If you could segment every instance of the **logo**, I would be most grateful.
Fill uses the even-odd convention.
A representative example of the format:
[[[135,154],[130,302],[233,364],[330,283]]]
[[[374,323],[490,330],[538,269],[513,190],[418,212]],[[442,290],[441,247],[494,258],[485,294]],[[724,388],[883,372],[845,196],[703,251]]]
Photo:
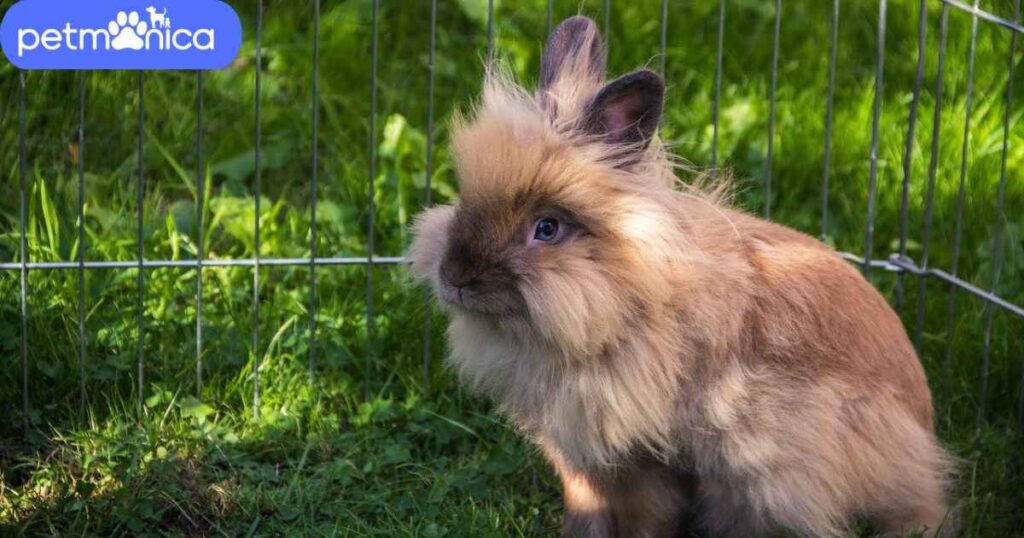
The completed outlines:
[[[16,66],[23,69],[214,69],[224,67],[233,61],[241,45],[242,32],[238,16],[230,6],[218,0],[165,0],[161,1],[103,0],[93,1],[71,0],[22,0],[7,10],[0,25],[0,41],[4,55]]]

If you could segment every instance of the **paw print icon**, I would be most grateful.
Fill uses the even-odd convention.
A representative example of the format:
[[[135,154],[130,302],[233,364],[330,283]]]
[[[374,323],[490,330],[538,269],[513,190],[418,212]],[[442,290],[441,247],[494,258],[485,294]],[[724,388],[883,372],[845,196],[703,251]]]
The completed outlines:
[[[109,23],[107,28],[109,33],[112,37],[111,44],[111,48],[115,50],[142,50],[145,46],[143,38],[149,28],[145,21],[141,20],[138,13],[134,11],[127,13],[121,11],[117,13],[116,18]]]

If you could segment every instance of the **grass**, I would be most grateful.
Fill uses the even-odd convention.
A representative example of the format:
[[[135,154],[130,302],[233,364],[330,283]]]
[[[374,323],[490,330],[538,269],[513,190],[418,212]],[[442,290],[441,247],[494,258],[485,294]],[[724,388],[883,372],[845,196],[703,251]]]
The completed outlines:
[[[489,405],[463,393],[443,364],[443,322],[433,317],[425,370],[424,294],[409,285],[401,267],[373,269],[373,329],[368,336],[364,267],[318,269],[315,357],[310,377],[310,269],[271,266],[261,270],[258,348],[252,349],[253,273],[247,268],[204,268],[202,389],[196,389],[196,271],[188,267],[145,271],[143,400],[137,399],[136,271],[98,269],[85,275],[85,378],[79,377],[77,271],[28,272],[29,415],[22,416],[19,274],[0,271],[0,400],[8,411],[0,426],[0,534],[159,535],[542,536],[556,530],[560,513],[557,483],[533,449],[494,417]],[[369,166],[370,2],[323,3],[318,138],[312,138],[312,2],[267,0],[263,43],[261,248],[263,256],[302,257],[310,254],[310,168],[313,143],[319,148],[318,251],[322,256],[366,255]],[[35,72],[26,74],[27,243],[32,261],[76,260],[80,248],[89,260],[133,260],[135,255],[138,75],[124,72]],[[840,23],[828,223],[822,231],[821,214],[829,2],[785,2],[783,7],[772,203],[772,217],[860,254],[864,248],[878,8],[874,2],[843,2]],[[399,255],[408,242],[407,225],[425,200],[425,152],[429,135],[437,142],[431,184],[434,201],[453,200],[458,190],[448,162],[446,127],[453,109],[466,109],[479,87],[486,37],[486,0],[459,0],[438,3],[436,123],[427,130],[429,3],[381,3],[378,80],[375,255]],[[986,319],[984,304],[959,292],[950,334],[947,330],[948,287],[929,281],[921,354],[935,393],[939,434],[963,462],[957,484],[966,537],[1024,536],[1024,441],[1019,422],[1023,322],[999,310],[994,315],[985,421],[976,423]],[[1009,32],[983,23],[978,34],[959,275],[986,289],[997,261],[1001,274],[995,290],[1014,304],[1024,304],[1024,129],[1019,94],[1012,110],[1001,242],[993,244],[1008,70],[1019,92],[1024,86],[1020,42],[1008,69]],[[211,258],[253,257],[255,4],[234,2],[247,35],[235,65],[203,76],[204,252]],[[197,249],[196,75],[183,72],[145,73],[144,248],[147,259],[194,259]],[[770,1],[727,1],[719,156],[740,178],[737,204],[757,213],[763,206],[773,11]],[[678,153],[701,167],[710,162],[717,3],[671,2],[667,28],[669,97],[663,134]],[[889,0],[873,256],[885,257],[896,248],[907,119],[916,66],[917,1]],[[951,11],[929,264],[951,269],[966,101],[970,16]],[[19,260],[17,71],[4,61],[0,76],[0,262]],[[922,104],[912,145],[908,255],[920,259],[935,102],[939,7],[931,2]],[[660,2],[612,3],[609,65],[614,73],[658,63]],[[533,83],[546,24],[544,1],[497,1],[496,48],[525,82]],[[581,10],[603,22],[602,1],[556,2],[555,21]],[[921,283],[908,277],[900,312],[912,330]],[[78,159],[85,169],[85,245],[77,237]],[[77,139],[79,79],[86,89],[85,140]],[[876,270],[872,281],[895,301],[895,277]],[[982,8],[1010,18],[1011,1],[982,1]],[[259,419],[252,396],[256,358],[261,365]],[[86,387],[86,412],[79,411],[79,381]]]

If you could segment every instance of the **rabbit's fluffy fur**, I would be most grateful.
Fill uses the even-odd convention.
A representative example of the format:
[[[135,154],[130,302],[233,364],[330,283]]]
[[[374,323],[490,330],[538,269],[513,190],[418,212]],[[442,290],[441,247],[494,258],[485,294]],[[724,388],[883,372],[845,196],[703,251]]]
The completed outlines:
[[[462,196],[456,205],[431,208],[418,218],[410,254],[413,275],[430,283],[449,314],[450,361],[464,381],[496,401],[503,413],[542,450],[561,478],[565,491],[564,536],[637,537],[683,536],[692,529],[714,536],[833,535],[847,531],[857,517],[868,518],[884,533],[934,532],[948,525],[945,495],[953,462],[933,435],[933,410],[925,375],[899,319],[875,289],[827,246],[799,232],[730,209],[714,192],[676,185],[673,168],[655,135],[664,90],[660,77],[644,70],[607,83],[603,47],[593,22],[577,16],[560,25],[546,47],[538,93],[531,96],[493,66],[486,77],[482,99],[471,119],[456,118],[451,135]],[[566,234],[553,242],[537,241],[534,226],[543,217],[556,218]]]

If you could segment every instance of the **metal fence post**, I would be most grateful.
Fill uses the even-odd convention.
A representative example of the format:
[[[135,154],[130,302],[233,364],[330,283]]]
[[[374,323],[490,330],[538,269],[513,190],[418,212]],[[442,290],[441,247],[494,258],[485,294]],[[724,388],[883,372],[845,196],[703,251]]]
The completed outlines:
[[[27,433],[29,426],[29,383],[28,360],[28,316],[27,293],[28,263],[27,232],[26,165],[26,136],[25,132],[26,124],[25,102],[26,76],[24,71],[19,71],[18,116],[19,120],[18,141],[19,199],[19,225],[20,231],[19,246],[21,337],[22,395],[22,413],[23,429]]]
[[[85,244],[84,221],[85,187],[84,170],[85,148],[85,114],[86,98],[84,76],[83,71],[77,71],[77,78],[79,96],[77,169],[78,177],[78,220],[77,227],[78,247],[77,251],[78,269],[78,304],[77,314],[78,336],[78,367],[79,389],[79,410],[81,418],[85,419],[87,404],[85,358],[86,348],[86,338],[84,325],[85,313],[85,275],[84,258]]]
[[[310,381],[315,381],[316,348],[318,305],[318,287],[315,261],[319,253],[317,219],[319,160],[319,131],[320,127],[319,96],[320,10],[320,0],[314,0],[312,68],[311,93],[312,107],[312,137],[311,160],[310,193],[310,259],[309,268],[310,274],[309,321],[308,319],[310,337],[308,355],[308,365]]]
[[[196,397],[202,399],[203,375],[202,350],[203,344],[203,264],[205,255],[203,226],[204,224],[203,213],[205,209],[205,193],[203,161],[203,89],[203,72],[198,70],[196,74],[197,98],[196,102],[197,112],[196,145],[197,162],[196,167],[196,176],[197,188],[195,205],[196,237],[196,325],[195,329],[196,341],[195,353],[196,367]]]
[[[144,412],[144,369],[145,353],[144,346],[145,342],[144,325],[145,306],[144,225],[145,166],[144,155],[145,98],[144,71],[139,70],[138,75],[138,96],[139,100],[138,115],[138,169],[136,193],[137,197],[137,228],[136,232],[137,248],[137,329],[138,333],[137,344],[138,348],[137,355],[138,408],[140,412]]]
[[[722,67],[724,43],[725,17],[725,0],[719,0],[718,5],[719,9],[718,18],[717,38],[716,49],[716,62],[713,95],[712,118],[712,141],[711,170],[712,174],[717,174],[718,162],[718,144],[720,117],[721,99]]]
[[[375,187],[376,173],[376,136],[378,35],[379,0],[373,0],[372,6],[371,53],[370,104],[369,142],[368,215],[367,246],[366,301],[366,323],[367,349],[365,358],[364,385],[364,397],[368,399],[370,394],[369,385],[369,377],[374,356],[374,300],[373,296],[374,284],[373,272],[374,268],[375,216],[376,208],[375,201],[376,191]]]
[[[778,67],[782,10],[782,0],[775,0],[775,7],[773,33],[773,40],[770,87],[769,92],[769,107],[767,151],[765,166],[764,189],[764,202],[763,213],[765,218],[771,218],[772,180],[772,171],[774,159],[774,150],[776,107],[776,93],[778,77]]]
[[[965,114],[962,143],[960,171],[960,178],[956,203],[956,212],[951,274],[954,278],[958,277],[959,260],[961,247],[962,225],[966,191],[968,167],[970,130],[972,115],[975,63],[978,23],[977,15],[972,15],[972,26],[970,44],[966,94],[965,99]],[[953,334],[955,329],[954,320],[956,309],[956,296],[957,286],[953,285],[949,287],[948,298],[946,333],[946,347],[944,361],[944,366],[947,371],[951,371]],[[978,4],[975,0],[975,9]]]
[[[425,207],[432,207],[433,146],[434,142],[434,106],[435,62],[436,34],[436,16],[437,0],[431,0],[430,11],[430,31],[428,61],[428,93],[426,131],[425,182]],[[429,394],[431,390],[431,354],[432,308],[431,293],[428,288],[424,294],[424,340],[423,363],[424,391]],[[549,27],[550,25],[550,8],[549,10]]]
[[[262,54],[263,1],[257,0],[256,43],[256,58],[254,110],[254,137],[255,141],[254,154],[254,254],[253,277],[253,305],[252,342],[253,364],[252,368],[253,378],[253,416],[258,419],[260,415],[261,398],[260,391],[260,370],[262,359],[259,349],[260,303],[260,265],[261,257],[260,238],[261,178],[262,174],[261,165],[261,149],[262,135],[261,126]]]
[[[922,237],[922,251],[920,268],[924,271],[928,270],[931,240],[931,228],[933,217],[934,198],[940,146],[944,72],[945,66],[945,56],[948,34],[948,6],[943,4],[941,9],[939,46],[937,62],[937,70],[935,88],[935,102],[928,174],[928,184],[926,193]],[[915,324],[914,341],[915,346],[920,352],[922,344],[921,340],[924,324],[927,278],[927,273],[922,273],[919,277],[919,283],[916,320]],[[943,375],[948,387],[950,373],[947,364]]]
[[[666,74],[667,39],[668,1],[669,0],[662,0],[661,5],[661,14],[660,37],[659,53],[660,67],[659,73],[664,77]]]
[[[876,194],[878,150],[880,133],[881,111],[881,106],[883,98],[883,86],[884,68],[887,0],[879,0],[879,17],[877,39],[877,52],[875,82],[875,94],[873,103],[870,160],[867,207],[867,216],[863,273],[865,277],[869,276],[873,254],[873,246]]]
[[[838,43],[838,28],[840,8],[840,0],[834,0],[831,16],[831,27],[829,53],[828,75],[824,134],[823,179],[821,225],[821,241],[827,240],[830,179],[831,165],[832,138],[835,80]]]
[[[898,254],[901,259],[905,259],[907,254],[907,244],[909,201],[909,193],[911,180],[914,139],[925,61],[925,55],[927,20],[927,0],[921,0],[919,10],[918,41],[918,52],[917,67],[910,109],[908,115],[908,123],[903,162],[903,179],[901,187],[901,199],[899,219],[899,239]],[[895,294],[896,312],[902,312],[904,289],[904,273],[900,271],[897,275]]]

